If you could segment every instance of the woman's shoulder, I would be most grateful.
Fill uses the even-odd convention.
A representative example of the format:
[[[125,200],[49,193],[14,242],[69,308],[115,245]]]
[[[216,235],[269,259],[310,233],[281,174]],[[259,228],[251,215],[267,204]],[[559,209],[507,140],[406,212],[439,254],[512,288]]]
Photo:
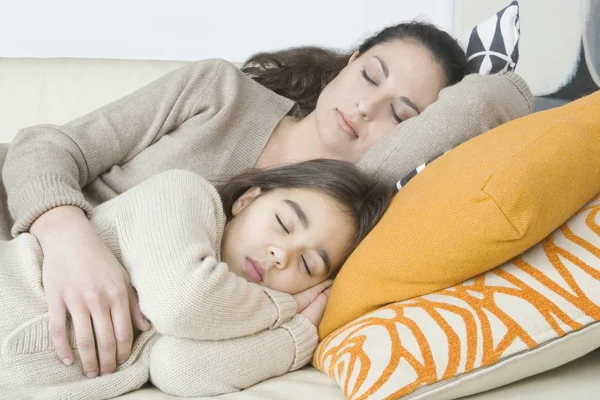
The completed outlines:
[[[258,82],[242,70],[243,63],[236,63],[220,58],[213,58],[192,62],[191,68],[197,73],[206,76],[210,76],[213,83],[220,83],[220,85],[215,85],[220,89],[230,93],[233,89],[252,94],[248,100],[255,102],[257,98],[256,96],[264,96],[272,101],[288,103],[292,101],[280,95]]]
[[[247,81],[252,81],[252,79],[240,70],[241,64],[236,64],[223,58],[212,58],[200,60],[190,62],[187,66],[196,73],[202,73],[200,74],[211,76],[211,78],[218,79],[223,77],[246,80]]]

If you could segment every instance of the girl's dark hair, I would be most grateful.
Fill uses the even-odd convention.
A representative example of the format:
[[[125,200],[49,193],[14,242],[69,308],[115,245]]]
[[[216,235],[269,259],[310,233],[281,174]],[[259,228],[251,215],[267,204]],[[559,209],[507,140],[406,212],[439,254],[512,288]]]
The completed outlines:
[[[349,215],[356,227],[356,233],[344,259],[345,260],[360,242],[377,223],[387,208],[391,199],[392,191],[390,187],[370,178],[351,163],[343,161],[326,159],[315,159],[299,163],[287,165],[271,169],[257,169],[249,170],[235,177],[218,188],[222,200],[225,213],[228,221],[233,217],[231,211],[236,200],[252,187],[260,187],[263,194],[276,189],[287,188],[298,188],[315,190],[330,196],[340,204],[345,212]]]
[[[339,73],[348,63],[353,52],[339,52],[334,50],[308,46],[288,49],[269,53],[265,52],[252,55],[242,67],[242,71],[264,86],[275,92],[297,102],[287,115],[302,119],[314,110],[320,93]],[[420,21],[410,21],[386,28],[364,41],[356,50],[359,56],[378,44],[400,39],[414,42],[429,50],[444,72],[448,86],[458,83],[470,70],[465,54],[458,42],[446,32],[429,23]]]

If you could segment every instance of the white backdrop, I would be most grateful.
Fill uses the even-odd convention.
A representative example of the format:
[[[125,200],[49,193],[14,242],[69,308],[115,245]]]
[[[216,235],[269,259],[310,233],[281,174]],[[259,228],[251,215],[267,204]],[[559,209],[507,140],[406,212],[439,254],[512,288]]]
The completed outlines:
[[[0,57],[66,57],[188,60],[217,57],[241,62],[254,52],[272,50],[296,45],[313,44],[339,48],[348,48],[357,45],[363,38],[387,25],[416,17],[425,19],[452,33],[454,0],[298,0],[294,1],[270,0],[96,0],[0,0]]]

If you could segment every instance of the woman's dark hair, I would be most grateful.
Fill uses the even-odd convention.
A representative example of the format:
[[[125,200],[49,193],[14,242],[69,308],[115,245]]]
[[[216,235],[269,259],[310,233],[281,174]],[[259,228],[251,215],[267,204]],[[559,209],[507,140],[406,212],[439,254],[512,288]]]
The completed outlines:
[[[240,174],[218,188],[222,200],[225,213],[228,221],[233,217],[231,211],[236,200],[252,187],[261,187],[261,193],[266,193],[276,189],[287,188],[298,188],[314,190],[325,194],[337,201],[351,218],[356,228],[356,233],[344,259],[353,251],[360,242],[377,223],[387,208],[391,199],[392,191],[390,187],[370,178],[351,163],[337,160],[321,159],[315,159],[299,163],[287,165],[271,169],[253,169]]]
[[[287,115],[302,119],[315,109],[319,95],[328,83],[332,81],[347,64],[354,51],[348,53],[316,47],[298,47],[269,53],[259,53],[251,56],[245,63],[241,70],[264,86],[275,92],[297,102]],[[414,42],[428,49],[445,74],[447,86],[458,83],[470,70],[465,54],[458,42],[446,32],[429,23],[420,21],[411,21],[385,28],[362,43],[356,50],[359,56],[378,44],[400,39]]]

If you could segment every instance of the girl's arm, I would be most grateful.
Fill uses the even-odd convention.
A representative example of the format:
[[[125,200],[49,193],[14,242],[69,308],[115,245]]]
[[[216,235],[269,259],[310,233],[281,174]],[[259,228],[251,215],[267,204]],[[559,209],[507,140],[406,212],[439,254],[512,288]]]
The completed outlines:
[[[130,274],[131,280],[137,291],[142,311],[161,334],[197,339],[217,340],[245,336],[267,329],[273,329],[288,321],[296,314],[297,306],[293,296],[252,284],[230,272],[226,264],[216,261],[225,222],[220,199],[215,188],[200,176],[189,171],[167,171],[147,180],[113,200],[118,206],[116,213],[116,231],[123,264]]]
[[[317,345],[318,337],[315,325],[302,315],[296,315],[292,320],[273,330],[266,330],[253,335],[228,340],[202,341],[164,336],[158,337],[151,350],[150,359],[150,375],[152,383],[161,390],[171,395],[184,397],[211,396],[242,390],[265,380],[300,368],[309,362]]]

